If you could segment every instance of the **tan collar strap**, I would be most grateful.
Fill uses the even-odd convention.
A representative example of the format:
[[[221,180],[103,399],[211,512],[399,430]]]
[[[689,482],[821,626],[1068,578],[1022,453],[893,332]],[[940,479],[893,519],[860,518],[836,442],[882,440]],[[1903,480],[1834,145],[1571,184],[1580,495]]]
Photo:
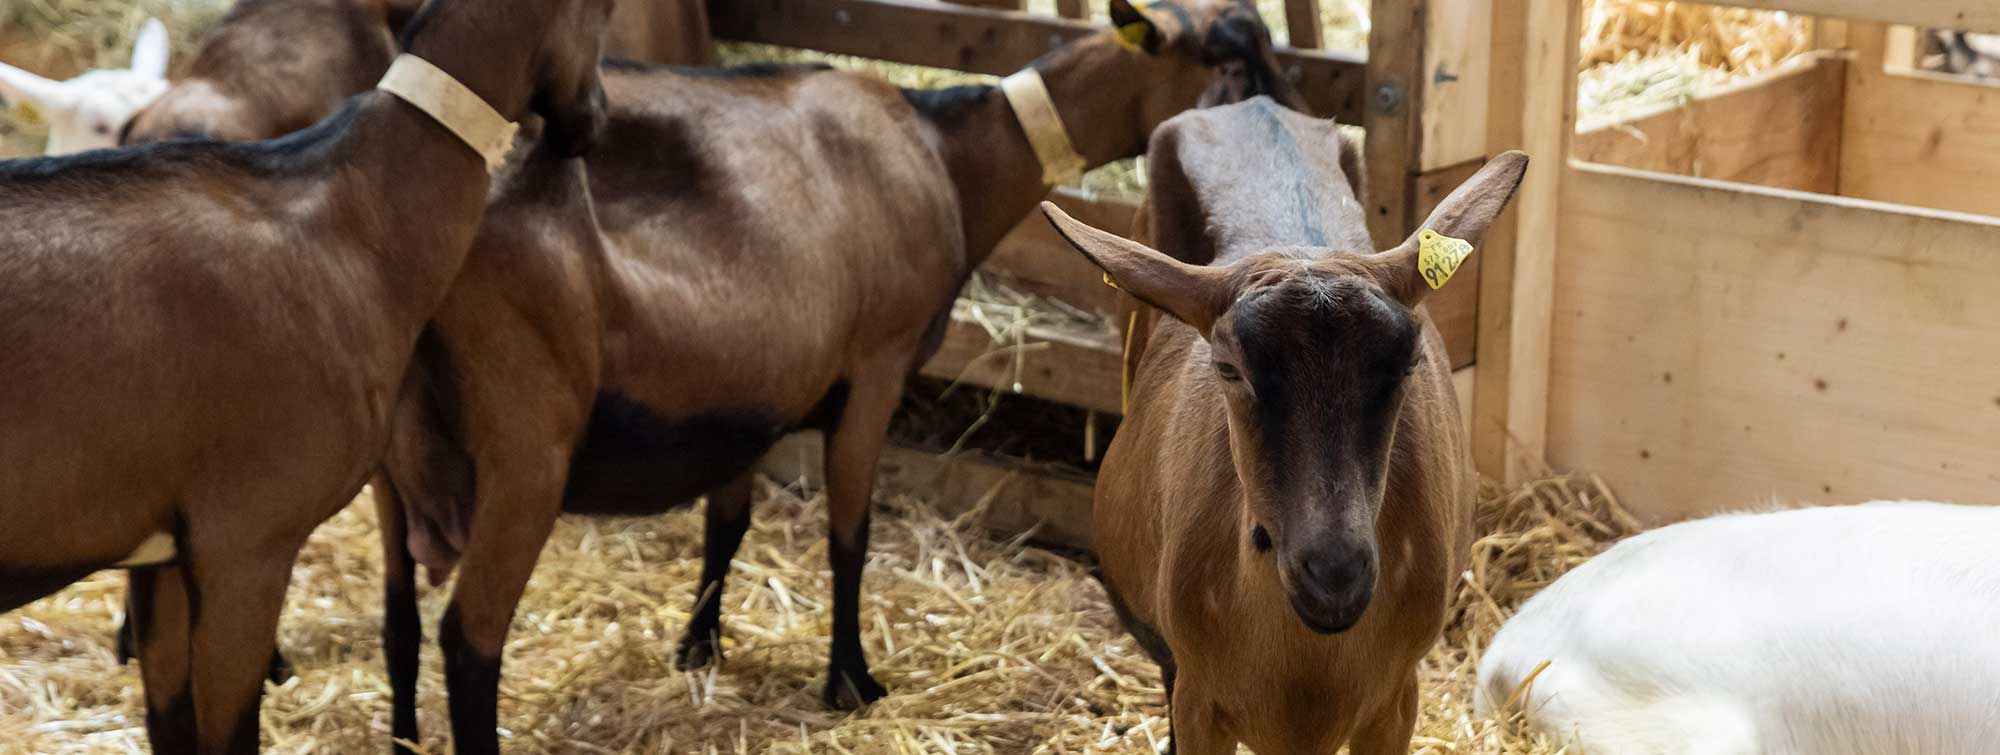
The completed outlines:
[[[426,113],[461,139],[484,159],[489,174],[496,172],[503,166],[519,127],[492,108],[485,100],[444,71],[424,59],[406,53],[397,57],[378,84],[377,89],[390,93]]]
[[[1028,68],[1003,78],[1001,88],[1024,131],[1043,169],[1043,183],[1054,186],[1070,183],[1078,179],[1088,166],[1087,160],[1076,151],[1068,136],[1043,79],[1035,69]]]

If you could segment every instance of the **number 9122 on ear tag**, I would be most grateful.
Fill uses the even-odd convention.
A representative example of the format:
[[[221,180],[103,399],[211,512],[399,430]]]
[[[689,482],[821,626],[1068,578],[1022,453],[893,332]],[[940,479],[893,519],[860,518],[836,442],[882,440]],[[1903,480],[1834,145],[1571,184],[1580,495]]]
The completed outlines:
[[[1418,271],[1433,290],[1441,288],[1475,249],[1469,241],[1442,235],[1426,228],[1419,235]]]

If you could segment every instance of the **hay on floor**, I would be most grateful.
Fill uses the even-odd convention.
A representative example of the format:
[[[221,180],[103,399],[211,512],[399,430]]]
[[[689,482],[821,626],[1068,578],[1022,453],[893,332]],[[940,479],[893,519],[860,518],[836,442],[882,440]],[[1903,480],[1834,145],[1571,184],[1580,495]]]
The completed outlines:
[[[1083,564],[940,517],[917,493],[885,492],[880,497],[862,615],[867,649],[891,696],[860,715],[836,715],[820,706],[829,599],[822,501],[814,493],[765,481],[753,526],[725,594],[727,664],[697,674],[673,670],[672,651],[692,601],[700,562],[700,516],[690,512],[640,519],[566,519],[544,552],[507,647],[501,715],[510,753],[1152,753],[1167,732],[1158,672],[1120,629]],[[1467,710],[1479,651],[1518,602],[1634,528],[1599,482],[1585,478],[1556,478],[1488,496],[1477,518],[1491,533],[1480,539],[1456,602],[1459,617],[1424,666],[1424,709],[1415,752],[1524,754],[1559,751]],[[372,508],[363,501],[321,528],[297,565],[279,639],[302,676],[270,691],[263,709],[263,735],[273,753],[380,752],[388,741],[388,690],[380,653],[379,557]],[[123,592],[121,575],[108,571],[0,619],[0,752],[94,755],[144,752],[143,707],[136,672],[114,664],[112,630]],[[423,681],[424,746],[432,753],[447,753],[442,676],[435,649],[425,643]],[[446,590],[434,589],[424,597],[427,637],[434,637]]]

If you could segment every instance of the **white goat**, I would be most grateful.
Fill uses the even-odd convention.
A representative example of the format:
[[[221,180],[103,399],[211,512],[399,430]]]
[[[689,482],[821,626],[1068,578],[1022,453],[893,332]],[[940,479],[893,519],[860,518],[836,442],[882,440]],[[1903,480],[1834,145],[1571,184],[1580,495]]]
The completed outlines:
[[[166,92],[169,45],[166,27],[156,19],[148,19],[137,38],[129,69],[94,69],[60,83],[6,64],[0,64],[0,98],[15,106],[25,103],[32,105],[49,128],[44,154],[57,155],[117,146],[121,129],[138,110]]]
[[[1532,676],[1520,708],[1537,729],[1579,741],[1589,753],[1662,753],[1820,755],[1993,753],[2000,748],[2000,509],[1922,502],[1875,502],[1862,505],[1727,515],[1669,526],[1634,537],[1576,569],[1527,602],[1499,632],[1480,665],[1475,707],[1490,716]]]

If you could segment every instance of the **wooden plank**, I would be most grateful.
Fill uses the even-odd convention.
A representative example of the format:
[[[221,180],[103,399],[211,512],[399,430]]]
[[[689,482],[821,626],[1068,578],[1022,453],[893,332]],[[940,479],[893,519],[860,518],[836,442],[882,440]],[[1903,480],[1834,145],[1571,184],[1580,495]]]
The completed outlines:
[[[1503,213],[1488,232],[1483,249],[1473,256],[1481,258],[1479,306],[1475,361],[1484,366],[1476,372],[1470,404],[1473,453],[1477,469],[1492,480],[1505,478],[1509,446],[1506,430],[1511,352],[1513,278],[1519,209],[1518,203]],[[1489,153],[1524,146],[1523,121],[1527,43],[1526,0],[1493,0],[1489,41],[1487,139]]]
[[[1025,0],[942,0],[946,2],[962,5],[1019,11],[1024,11],[1026,7]]]
[[[1367,136],[1364,147],[1367,196],[1363,198],[1371,235],[1378,248],[1389,248],[1403,241],[1417,220],[1413,218],[1413,177],[1420,167],[1422,128],[1417,99],[1422,93],[1424,12],[1428,0],[1372,0],[1367,73],[1367,104],[1362,122]]]
[[[1057,0],[1056,4],[1058,15],[1064,18],[1077,19],[1088,19],[1089,9],[1085,0]]]
[[[1728,0],[1721,5],[1768,10],[1781,10],[1815,16],[1826,16],[1906,25],[1987,33],[2000,33],[2000,5],[1986,0],[1809,0]]]
[[[1288,34],[1288,42],[1293,48],[1308,49],[1315,49],[1323,46],[1322,31],[1319,0],[1285,0],[1284,9]]]
[[[1562,178],[1574,128],[1577,40],[1580,4],[1569,0],[1526,0],[1523,39],[1521,137],[1534,162],[1514,202],[1518,215],[1512,248],[1500,266],[1490,257],[1481,278],[1495,278],[1482,287],[1480,342],[1484,345],[1476,390],[1475,455],[1482,470],[1511,483],[1531,477],[1540,469],[1546,446],[1550,322]]]
[[[1558,467],[1593,470],[1611,482],[1627,507],[1656,521],[1777,499],[1837,503],[1891,496],[1999,504],[2000,380],[1986,356],[2000,352],[2000,273],[1990,262],[2000,223],[1991,218],[1585,165],[1565,180],[1550,388],[1549,452]]]
[[[919,370],[926,376],[1017,392],[1047,400],[1113,414],[1120,413],[1121,345],[1115,332],[1081,333],[1038,326],[1018,327],[1025,319],[1016,307],[959,300],[954,306],[953,321],[938,353]],[[997,341],[989,325],[1001,333]]]
[[[981,267],[982,271],[996,276],[1009,286],[1034,293],[1061,299],[1077,307],[1100,312],[1114,312],[1117,301],[1116,291],[1103,284],[1101,272],[1059,236],[1040,212],[1036,211],[1025,218],[999,242],[994,252]],[[1138,205],[1117,199],[1091,199],[1069,189],[1057,189],[1048,198],[1073,216],[1095,227],[1123,235],[1130,235]]]
[[[1102,26],[1084,21],[915,0],[708,0],[712,29],[718,38],[799,47],[906,63],[997,75],[1013,73],[1049,50],[1071,39],[1104,30]],[[1281,49],[1277,56],[1316,114],[1335,117],[1350,123],[1360,122],[1360,97],[1366,65],[1362,57],[1346,52]]]
[[[1964,212],[2000,215],[2000,140],[2000,86],[1916,72],[1890,73],[1857,61],[1848,83],[1840,171],[1841,195]]]
[[[1425,31],[1422,75],[1419,79],[1421,135],[1418,170],[1428,172],[1486,157],[1488,108],[1493,0],[1429,0]],[[1421,220],[1422,213],[1412,220]]]
[[[1601,126],[1576,134],[1573,157],[1583,161],[1822,193],[1838,192],[1841,163],[1841,127],[1846,79],[1845,62],[1827,52],[1804,57],[1770,75],[1705,94],[1685,105]]]
[[[958,516],[979,508],[978,522],[989,529],[1010,536],[1032,531],[1031,540],[1086,551],[1090,546],[1093,481],[1017,461],[970,452],[948,457],[891,444],[884,450],[878,466],[878,489],[913,493],[946,515]],[[783,439],[759,464],[760,472],[780,481],[803,480],[809,485],[822,486],[823,439],[818,433],[800,433]]]
[[[1476,253],[1465,260],[1453,277],[1456,282],[1443,288],[1427,300],[1424,306],[1443,336],[1454,370],[1473,364],[1476,353],[1478,312],[1480,292],[1479,283],[1484,254]],[[1416,180],[1417,218],[1427,217],[1448,194],[1484,164],[1483,159],[1423,174]]]

